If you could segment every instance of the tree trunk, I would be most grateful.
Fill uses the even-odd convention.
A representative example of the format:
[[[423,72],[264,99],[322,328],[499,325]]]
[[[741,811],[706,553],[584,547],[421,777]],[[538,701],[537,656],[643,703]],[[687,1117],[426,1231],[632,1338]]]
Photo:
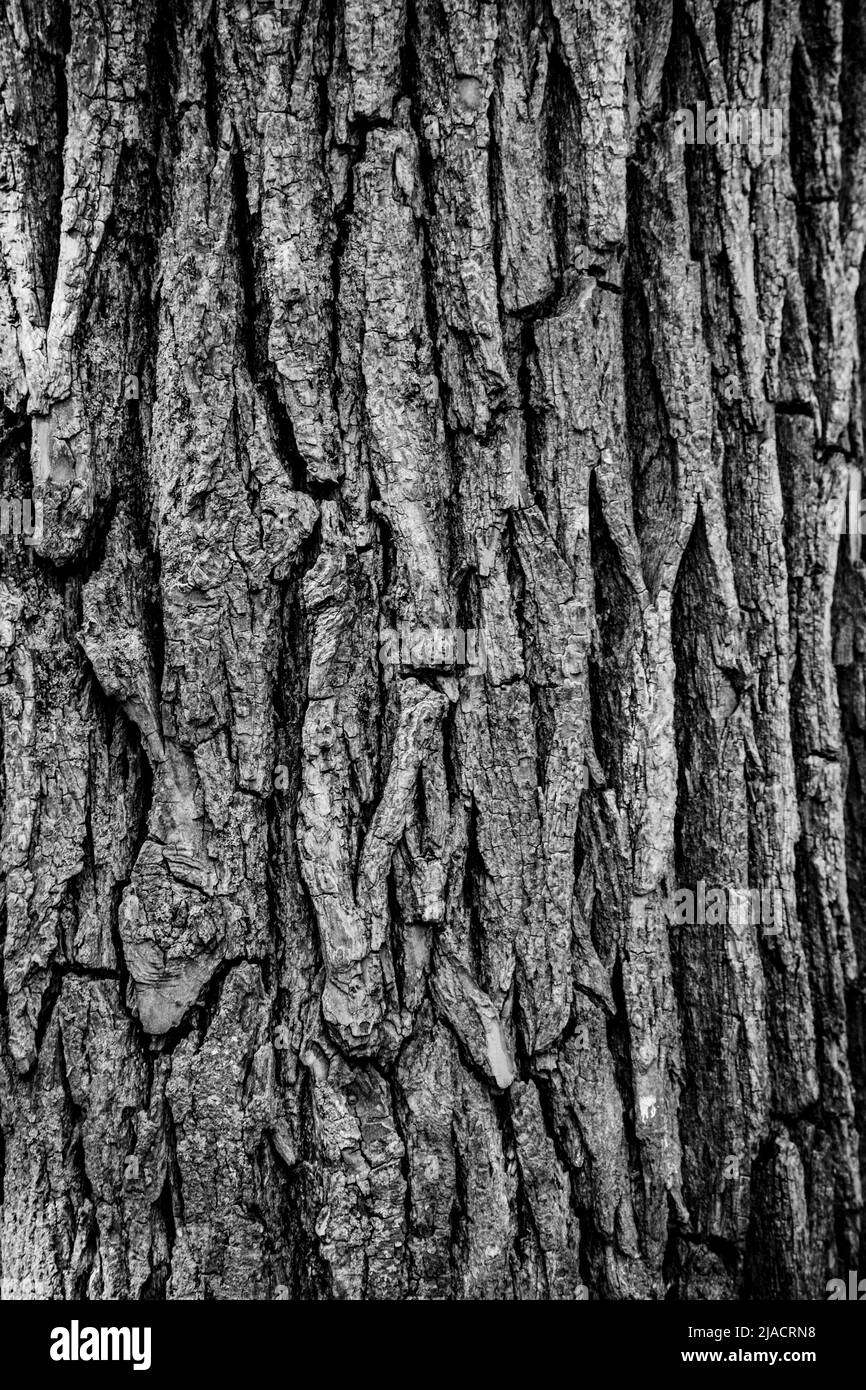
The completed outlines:
[[[106,0],[15,0],[0,18],[0,367],[3,497],[33,500],[31,533],[3,536],[0,612],[3,825],[0,1011],[0,1271],[4,1298],[814,1299],[858,1262],[866,1072],[866,715],[864,579],[856,505],[862,459],[866,297],[857,290],[866,237],[866,15],[854,0],[535,0]],[[712,141],[710,113],[779,112],[775,134]]]

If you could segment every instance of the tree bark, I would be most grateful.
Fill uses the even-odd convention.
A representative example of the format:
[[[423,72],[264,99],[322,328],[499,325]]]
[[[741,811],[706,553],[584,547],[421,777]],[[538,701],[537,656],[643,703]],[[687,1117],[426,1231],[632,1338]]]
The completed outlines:
[[[866,1085],[866,714],[864,580],[859,534],[839,535],[838,517],[863,465],[866,197],[866,15],[855,0],[516,0],[70,0],[13,0],[0,16],[0,362],[2,495],[40,503],[34,533],[0,552],[2,771],[0,1050],[0,1274],[5,1298],[815,1299],[858,1262]],[[780,144],[684,143],[681,116],[699,109],[782,112]],[[772,917],[684,922],[671,903],[703,886],[764,892]]]

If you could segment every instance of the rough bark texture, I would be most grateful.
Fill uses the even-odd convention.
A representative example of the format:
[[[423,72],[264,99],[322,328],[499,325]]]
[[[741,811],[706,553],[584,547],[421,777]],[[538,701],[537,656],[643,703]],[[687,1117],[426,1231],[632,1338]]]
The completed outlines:
[[[0,554],[2,769],[0,1052],[0,1269],[3,1297],[574,1299],[814,1298],[858,1261],[866,1087],[866,628],[860,548],[833,521],[862,460],[866,293],[858,289],[866,235],[866,17],[851,0],[372,0],[9,0],[0,17],[0,368],[3,495],[42,499],[42,536]],[[782,150],[678,144],[675,111],[696,105],[779,108]],[[776,927],[680,925],[665,908],[674,889],[699,882],[773,891]]]

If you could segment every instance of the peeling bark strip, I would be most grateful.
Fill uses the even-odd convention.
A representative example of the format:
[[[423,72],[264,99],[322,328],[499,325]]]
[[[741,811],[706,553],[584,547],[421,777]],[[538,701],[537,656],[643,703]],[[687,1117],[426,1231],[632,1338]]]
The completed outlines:
[[[2,881],[0,1008],[0,1272],[3,1297],[498,1299],[824,1298],[828,1280],[858,1268],[866,1105],[866,567],[838,519],[858,515],[866,391],[866,17],[849,0],[683,0],[338,0],[15,0],[0,15],[0,226]]]

